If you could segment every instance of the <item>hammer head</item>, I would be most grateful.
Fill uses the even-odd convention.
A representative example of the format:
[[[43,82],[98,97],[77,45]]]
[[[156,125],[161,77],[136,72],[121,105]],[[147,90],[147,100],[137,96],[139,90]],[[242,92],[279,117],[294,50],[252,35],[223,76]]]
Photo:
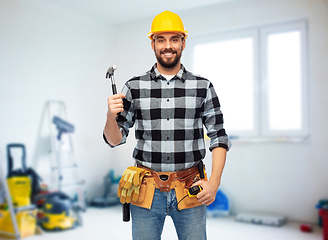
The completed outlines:
[[[112,66],[108,68],[110,69],[108,69],[106,74],[106,78],[109,78],[114,75],[114,72],[117,68],[117,66],[115,65]]]

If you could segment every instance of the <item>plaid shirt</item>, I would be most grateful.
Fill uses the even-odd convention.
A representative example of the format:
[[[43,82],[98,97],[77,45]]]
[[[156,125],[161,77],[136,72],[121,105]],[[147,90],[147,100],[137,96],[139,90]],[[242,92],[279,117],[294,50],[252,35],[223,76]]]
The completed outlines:
[[[141,76],[135,77],[126,82],[123,88],[122,93],[126,96],[123,100],[124,110],[117,118],[117,122],[122,132],[122,140],[119,145],[125,143],[129,133],[129,129],[135,125],[135,136],[138,141],[133,153],[133,157],[137,163],[157,171],[177,171],[186,169],[195,166],[205,157],[206,150],[205,148],[203,124],[206,128],[208,137],[211,139],[209,148],[211,152],[214,147],[222,147],[229,150],[231,144],[223,126],[223,116],[221,112],[219,100],[210,81],[204,78],[194,75],[187,71],[181,64],[181,69],[175,77],[168,82],[158,71],[155,64],[150,71]]]

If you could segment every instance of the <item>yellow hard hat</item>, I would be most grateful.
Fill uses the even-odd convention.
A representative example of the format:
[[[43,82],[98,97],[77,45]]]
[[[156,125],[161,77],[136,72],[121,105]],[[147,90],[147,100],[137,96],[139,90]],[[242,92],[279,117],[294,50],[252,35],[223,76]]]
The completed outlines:
[[[169,11],[164,11],[156,16],[153,20],[151,27],[151,31],[148,34],[148,36],[152,41],[153,39],[154,34],[166,32],[175,32],[182,33],[186,39],[188,35],[188,33],[184,28],[183,22],[182,21],[180,17],[176,14]]]

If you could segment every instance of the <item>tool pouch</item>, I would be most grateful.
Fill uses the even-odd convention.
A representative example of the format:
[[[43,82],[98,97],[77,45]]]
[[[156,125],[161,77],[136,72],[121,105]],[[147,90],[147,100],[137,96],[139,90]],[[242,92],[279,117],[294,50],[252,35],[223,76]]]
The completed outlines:
[[[144,208],[151,209],[152,202],[154,196],[155,188],[168,192],[172,189],[175,189],[177,201],[178,202],[186,195],[187,195],[189,190],[193,183],[201,179],[197,166],[189,169],[176,172],[156,172],[147,168],[143,167],[153,174],[144,177],[140,188],[138,201],[132,201],[131,204]],[[201,205],[197,198],[186,197],[184,200],[179,203],[178,208],[179,210],[184,209],[195,207]],[[169,179],[165,180],[161,179],[161,175],[167,175]],[[204,181],[207,181],[207,176],[204,169],[205,177]]]
[[[129,203],[133,201],[137,202],[139,198],[140,194],[141,186],[143,182],[144,177],[147,175],[151,175],[152,174],[148,171],[144,169],[132,166],[126,169],[123,174],[119,182],[119,185],[117,194],[120,199],[120,202],[124,204],[125,203]]]
[[[134,205],[144,208],[151,209],[151,207],[155,190],[155,184],[154,177],[152,176],[145,176],[141,184],[139,192],[139,197],[137,201],[131,201],[131,204]]]
[[[179,175],[179,171],[178,174],[177,180],[175,183],[175,189],[177,201],[178,202],[180,202],[177,207],[178,207],[179,210],[200,206],[201,204],[196,197],[186,197],[181,203],[180,200],[187,195],[189,190],[193,183],[199,181],[197,180],[201,180],[199,172],[194,173],[187,175],[189,174],[184,173]],[[207,175],[204,169],[205,178],[203,180],[207,181]]]

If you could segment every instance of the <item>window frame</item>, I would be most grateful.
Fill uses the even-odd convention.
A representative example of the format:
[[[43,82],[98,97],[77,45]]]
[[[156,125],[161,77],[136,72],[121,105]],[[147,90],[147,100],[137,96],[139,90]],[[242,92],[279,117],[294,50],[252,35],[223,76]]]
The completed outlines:
[[[189,37],[187,43],[188,46],[183,55],[182,60],[192,72],[194,68],[193,63],[193,50],[196,45],[251,37],[253,38],[253,52],[254,60],[253,64],[254,88],[254,130],[250,131],[235,131],[227,130],[228,134],[234,139],[249,140],[260,140],[269,141],[274,140],[285,141],[306,140],[309,136],[309,113],[308,94],[309,88],[308,65],[308,24],[306,19],[299,19],[291,21],[275,23],[255,26],[247,28],[213,32],[201,34]],[[269,34],[288,32],[290,31],[300,31],[301,41],[301,92],[302,126],[301,130],[269,130],[268,92],[266,89],[268,81],[267,72],[267,42]],[[223,115],[224,113],[224,104],[223,106]]]
[[[262,70],[261,77],[262,75],[262,90],[261,103],[262,124],[261,129],[262,135],[270,137],[285,137],[298,138],[307,137],[309,134],[309,119],[308,115],[309,111],[308,100],[308,88],[309,84],[308,77],[308,65],[307,61],[308,57],[307,48],[307,22],[304,20],[300,21],[297,21],[266,26],[265,28],[261,29],[261,45],[263,46],[263,50],[261,53],[262,65],[260,69]],[[301,91],[302,119],[302,126],[301,130],[269,130],[269,120],[268,118],[269,114],[267,106],[268,106],[268,93],[266,87],[268,83],[268,79],[267,52],[267,42],[269,34],[290,32],[293,31],[300,31],[301,41]]]

